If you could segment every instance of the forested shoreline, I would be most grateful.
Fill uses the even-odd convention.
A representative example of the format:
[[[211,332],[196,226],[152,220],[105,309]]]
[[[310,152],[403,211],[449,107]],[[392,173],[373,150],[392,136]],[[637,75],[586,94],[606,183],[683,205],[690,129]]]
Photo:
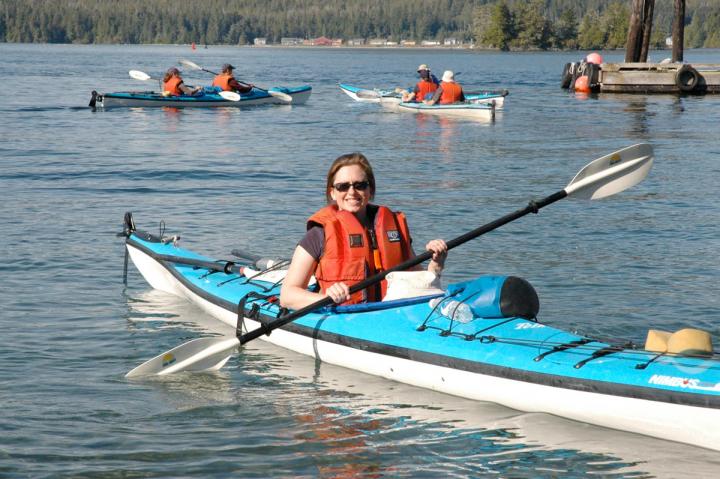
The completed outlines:
[[[310,38],[325,37],[347,41],[351,39],[386,39],[392,42],[433,40],[441,43],[449,37],[466,46],[507,50],[560,49],[611,49],[625,47],[631,1],[573,0],[374,0],[352,1],[330,0],[207,0],[191,3],[164,0],[0,0],[0,41],[26,43],[185,44],[190,43],[240,45],[252,44],[256,38],[265,38],[268,44],[278,44],[283,37]],[[720,0],[688,0],[686,7],[685,46],[689,48],[720,48]],[[673,0],[656,0],[651,45],[656,48],[665,46],[665,39],[671,33]]]

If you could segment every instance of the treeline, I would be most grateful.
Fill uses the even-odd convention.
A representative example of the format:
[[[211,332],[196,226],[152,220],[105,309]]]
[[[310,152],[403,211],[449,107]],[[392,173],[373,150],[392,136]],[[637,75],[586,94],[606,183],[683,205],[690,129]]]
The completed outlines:
[[[581,2],[550,1],[550,9],[546,0],[501,0],[477,7],[475,13],[474,36],[478,45],[504,50],[521,49],[620,49],[625,47],[631,10],[631,1]],[[692,48],[720,48],[720,0],[708,1],[688,1],[686,5],[685,28],[685,46]],[[656,0],[652,32],[650,40],[651,47],[662,48],[666,46],[666,38],[671,36],[673,17],[673,0]]]
[[[317,0],[205,0],[198,2],[180,2],[176,0],[0,0],[0,42],[80,43],[154,43],[183,44],[187,43],[240,45],[251,43],[258,37],[265,37],[269,43],[278,43],[282,37],[315,38],[321,36],[332,38],[384,38],[390,40],[442,40],[452,37],[464,43],[474,43],[480,47],[512,49],[574,49],[624,48],[631,1],[575,0]],[[685,47],[720,47],[720,0],[687,0]],[[673,0],[656,0],[653,30],[653,44],[661,47],[671,31]]]

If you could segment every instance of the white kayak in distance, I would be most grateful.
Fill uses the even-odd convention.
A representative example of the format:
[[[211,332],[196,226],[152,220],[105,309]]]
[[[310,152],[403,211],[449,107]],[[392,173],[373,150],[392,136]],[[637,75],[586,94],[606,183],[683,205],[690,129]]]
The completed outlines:
[[[378,88],[372,89],[363,88],[342,83],[338,86],[344,93],[357,102],[372,103],[379,103],[385,105],[396,105],[402,102],[402,93],[396,89],[382,89]],[[470,103],[485,104],[494,104],[496,109],[504,109],[505,97],[509,95],[508,89],[500,91],[491,91],[469,92],[465,93],[466,102]]]

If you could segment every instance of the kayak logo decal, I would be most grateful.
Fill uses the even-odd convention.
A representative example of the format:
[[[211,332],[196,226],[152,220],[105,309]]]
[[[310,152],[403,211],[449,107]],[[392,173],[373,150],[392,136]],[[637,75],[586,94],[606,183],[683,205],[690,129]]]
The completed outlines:
[[[609,160],[609,166],[610,166],[614,165],[622,160],[622,159],[621,155],[617,154],[612,155]]]
[[[397,242],[401,241],[401,238],[398,230],[390,230],[386,232],[389,243],[390,242]]]
[[[361,234],[353,234],[349,235],[349,243],[351,248],[354,247],[363,247],[363,238]]]
[[[162,366],[163,368],[171,365],[176,362],[176,358],[172,353],[168,353],[162,356]]]
[[[648,381],[649,384],[674,387],[686,389],[713,391],[720,391],[720,383],[711,383],[694,379],[679,377],[655,374]]]
[[[523,322],[518,324],[517,324],[514,329],[517,330],[531,329],[538,328],[544,328],[545,326],[546,325],[534,322]]]

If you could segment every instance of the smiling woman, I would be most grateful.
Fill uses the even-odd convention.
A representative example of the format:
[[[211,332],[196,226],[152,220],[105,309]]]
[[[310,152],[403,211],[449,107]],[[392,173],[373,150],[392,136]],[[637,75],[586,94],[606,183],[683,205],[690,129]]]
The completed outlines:
[[[281,303],[284,307],[299,309],[326,297],[331,297],[334,303],[356,303],[381,300],[387,289],[386,280],[352,294],[349,287],[373,275],[397,265],[415,256],[411,244],[411,239],[404,213],[391,211],[388,207],[369,204],[375,194],[375,177],[369,162],[360,152],[338,156],[327,173],[326,194],[328,205],[311,216],[307,223],[308,231],[297,247],[281,292]],[[426,249],[432,252],[432,258],[427,270],[436,275],[442,271],[447,252],[447,246],[443,240],[433,240],[426,245]],[[320,291],[308,291],[307,287],[313,273],[318,281]]]

